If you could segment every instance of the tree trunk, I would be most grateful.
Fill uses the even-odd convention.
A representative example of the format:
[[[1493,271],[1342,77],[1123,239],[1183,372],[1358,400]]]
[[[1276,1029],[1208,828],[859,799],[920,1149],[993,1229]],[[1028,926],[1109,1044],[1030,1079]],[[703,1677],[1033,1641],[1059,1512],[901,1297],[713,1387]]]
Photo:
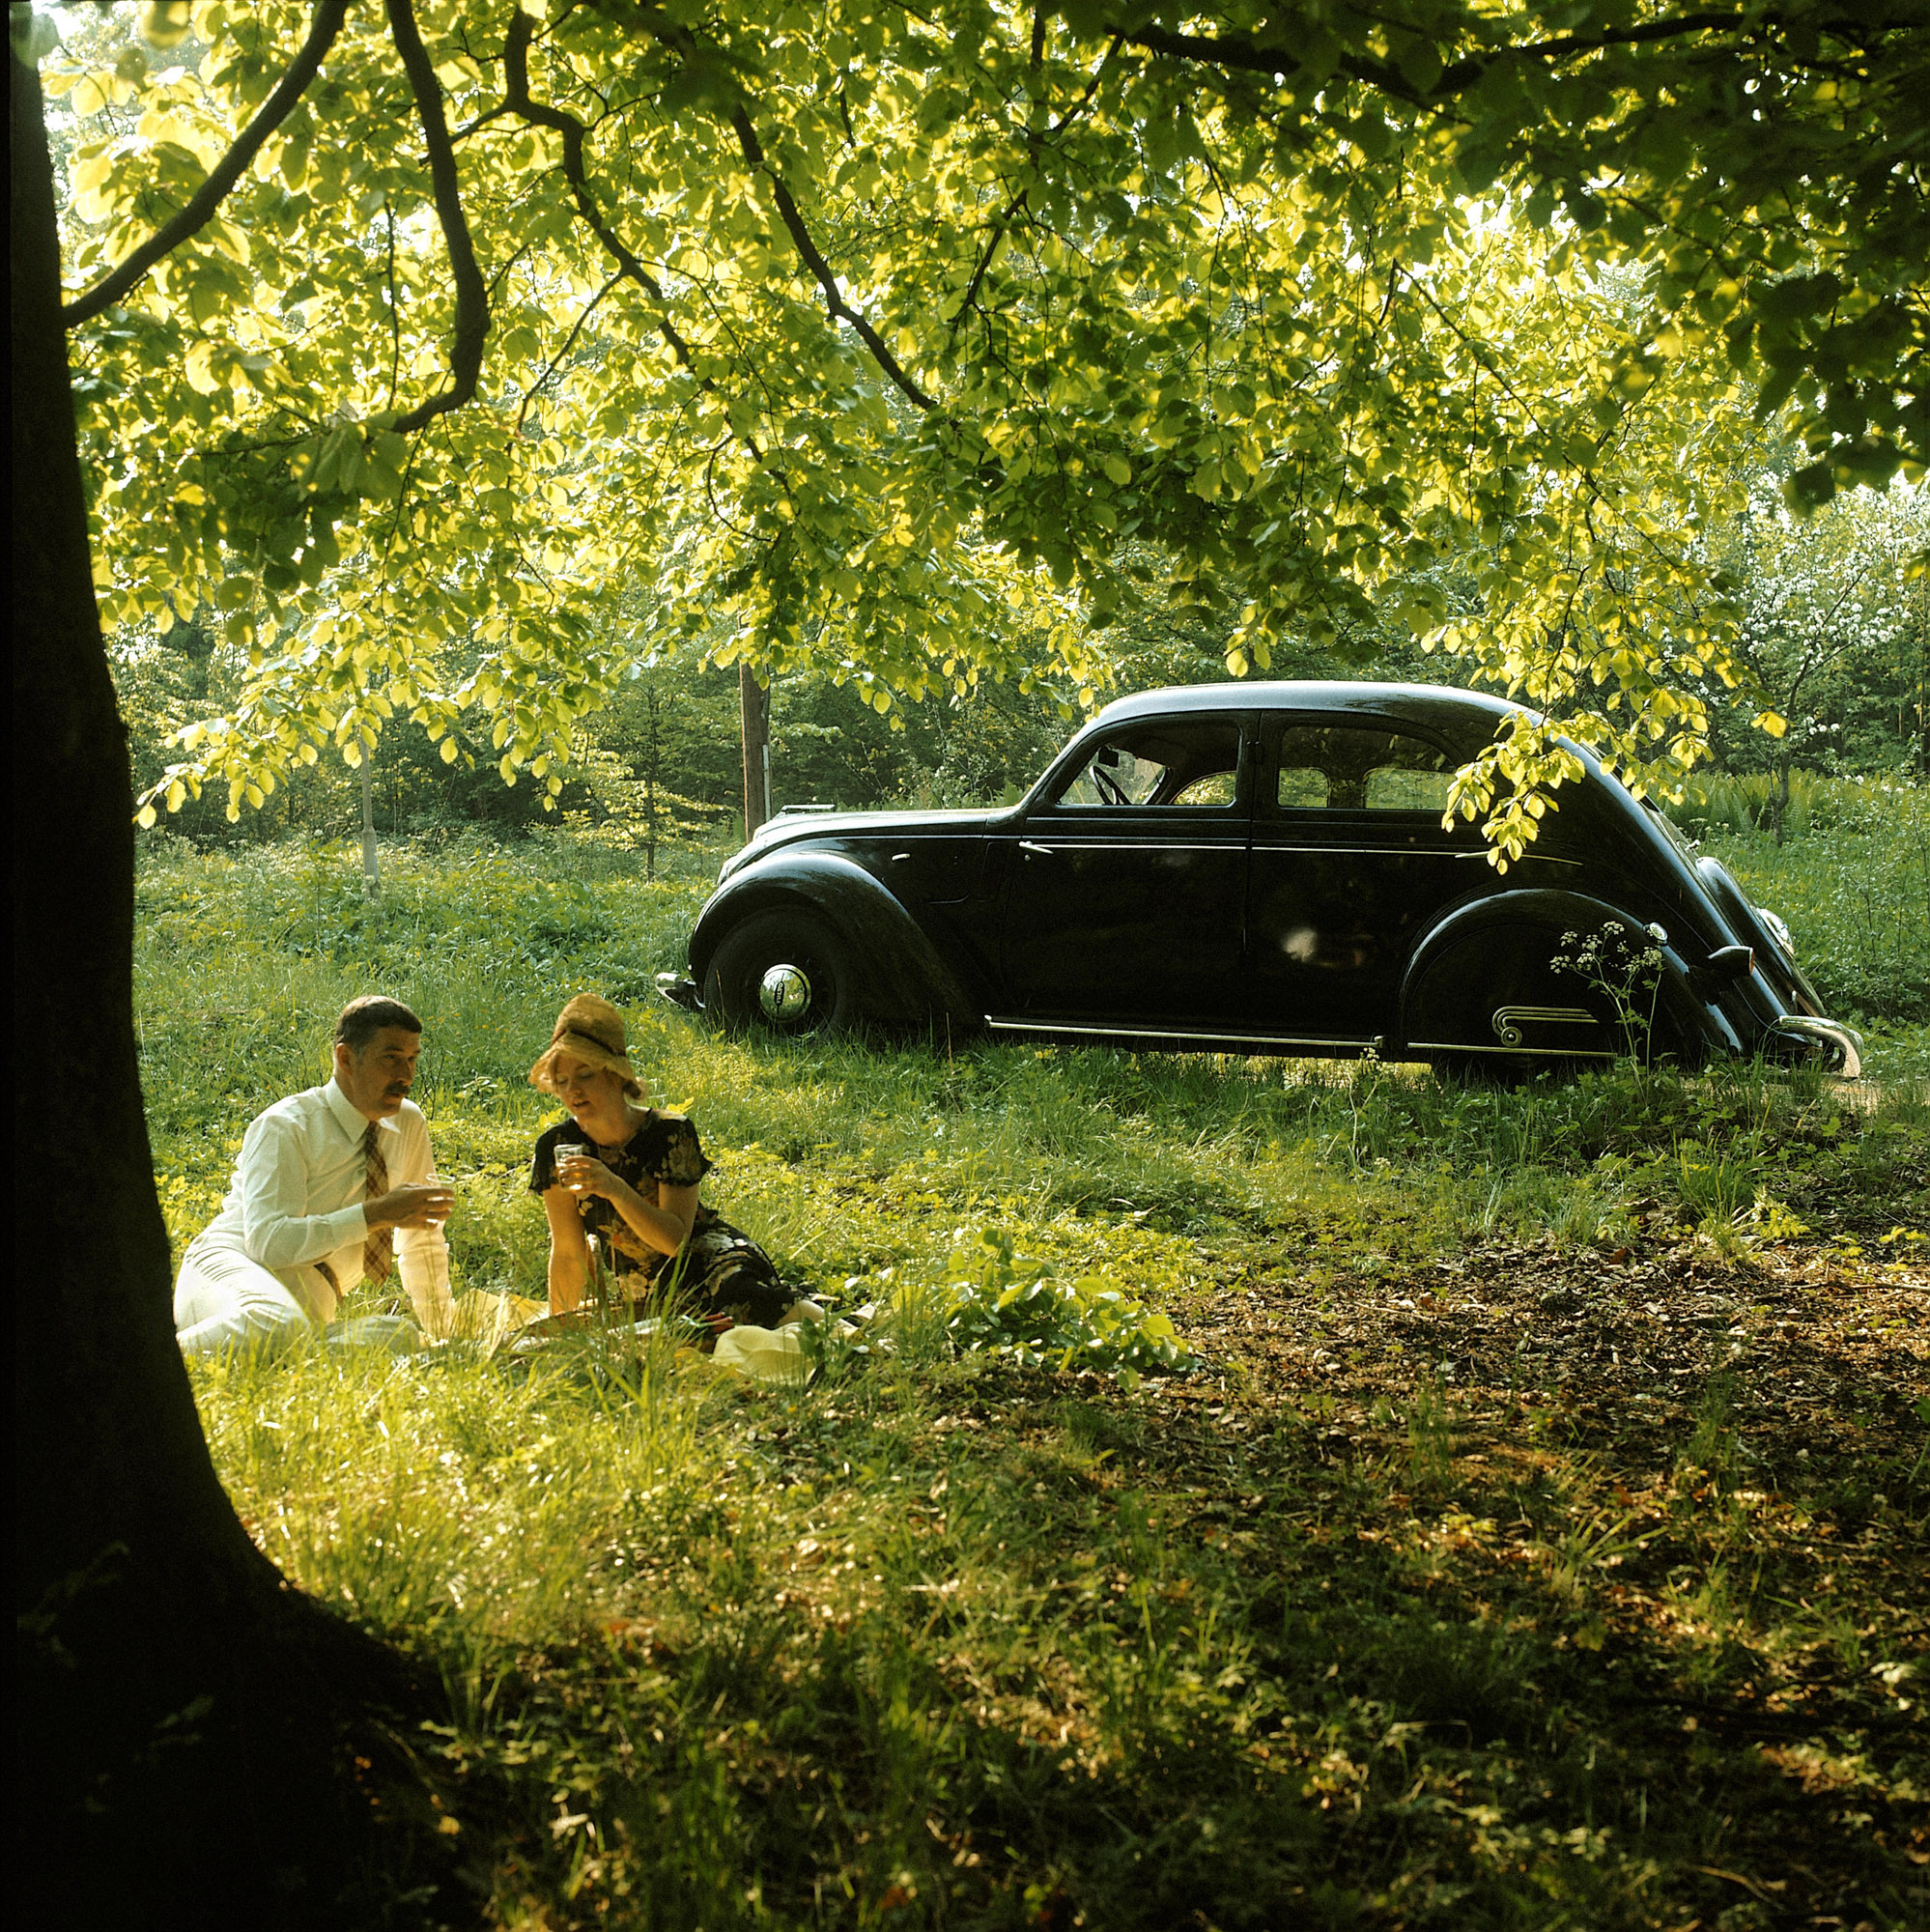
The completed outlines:
[[[645,705],[647,725],[645,769],[646,880],[654,880],[658,842],[659,818],[657,797],[657,787],[662,765],[662,745],[658,696],[653,686],[645,690]]]
[[[360,798],[363,886],[365,895],[373,901],[380,894],[379,863],[374,811],[372,757],[367,737],[359,738],[360,756],[358,770]]]
[[[739,660],[740,713],[743,758],[745,838],[748,841],[770,817],[769,691],[758,682],[747,662]]]
[[[291,1591],[245,1533],[215,1475],[172,1327],[170,1253],[145,1124],[132,1015],[133,838],[128,751],[99,635],[63,326],[52,180],[37,72],[9,56],[14,730],[21,762],[13,864],[15,1082],[15,1555],[21,1791],[14,1895],[28,1923],[225,1926],[341,1923],[392,1882],[371,1863],[368,1798],[341,1776],[344,1750],[370,1750],[343,1720],[371,1693],[405,1706],[415,1697],[392,1655]],[[397,1868],[420,1862],[399,1838]]]

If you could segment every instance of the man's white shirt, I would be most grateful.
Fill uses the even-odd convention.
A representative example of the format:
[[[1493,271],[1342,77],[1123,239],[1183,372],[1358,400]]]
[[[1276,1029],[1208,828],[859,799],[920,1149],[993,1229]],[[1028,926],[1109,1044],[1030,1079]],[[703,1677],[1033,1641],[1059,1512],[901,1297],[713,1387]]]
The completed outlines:
[[[345,1296],[363,1277],[367,1157],[362,1144],[369,1123],[332,1079],[326,1085],[284,1098],[256,1118],[246,1130],[231,1188],[219,1213],[190,1246],[238,1249],[271,1273],[311,1312],[328,1309],[335,1296]],[[446,1243],[440,1227],[394,1230],[398,1272],[425,1335],[447,1335],[453,1316]],[[437,1179],[426,1122],[419,1108],[405,1099],[395,1119],[377,1123],[390,1187]],[[334,1279],[334,1290],[324,1297],[324,1264]]]

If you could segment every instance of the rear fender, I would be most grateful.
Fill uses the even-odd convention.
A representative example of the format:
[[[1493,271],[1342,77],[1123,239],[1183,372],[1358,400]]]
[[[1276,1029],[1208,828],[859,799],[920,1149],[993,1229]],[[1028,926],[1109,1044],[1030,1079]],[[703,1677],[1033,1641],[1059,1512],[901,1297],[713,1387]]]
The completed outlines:
[[[702,987],[712,957],[726,932],[745,917],[790,905],[809,910],[828,923],[847,948],[867,1018],[888,1024],[924,1025],[937,1018],[963,1029],[977,1026],[982,1013],[930,940],[898,900],[866,869],[838,852],[782,851],[736,875],[706,903],[692,933],[689,951],[693,980]]]
[[[1505,1057],[1526,1055],[1606,1057],[1628,1049],[1611,997],[1582,975],[1551,967],[1567,933],[1582,942],[1610,924],[1661,955],[1653,1024],[1653,1048],[1697,1065],[1713,1054],[1740,1054],[1743,1043],[1726,1018],[1692,988],[1689,962],[1625,912],[1600,899],[1557,889],[1512,891],[1463,906],[1441,921],[1416,948],[1404,979],[1401,1009],[1404,1043],[1408,1051],[1445,1050]]]

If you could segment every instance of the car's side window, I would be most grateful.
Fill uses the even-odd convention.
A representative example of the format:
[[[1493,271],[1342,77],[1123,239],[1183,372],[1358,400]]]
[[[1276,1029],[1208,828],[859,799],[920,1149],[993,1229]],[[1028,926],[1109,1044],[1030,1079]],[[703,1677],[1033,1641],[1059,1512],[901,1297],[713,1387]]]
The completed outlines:
[[[1097,743],[1056,798],[1058,807],[1081,810],[1178,808],[1231,810],[1237,801],[1240,731],[1237,722],[1224,719],[1180,719],[1123,725]]]
[[[1445,812],[1454,766],[1448,755],[1421,738],[1371,726],[1291,726],[1280,732],[1274,803],[1280,810],[1364,810]]]
[[[1183,787],[1172,800],[1176,805],[1197,807],[1231,807],[1235,801],[1237,773],[1234,771],[1214,773],[1195,780]]]

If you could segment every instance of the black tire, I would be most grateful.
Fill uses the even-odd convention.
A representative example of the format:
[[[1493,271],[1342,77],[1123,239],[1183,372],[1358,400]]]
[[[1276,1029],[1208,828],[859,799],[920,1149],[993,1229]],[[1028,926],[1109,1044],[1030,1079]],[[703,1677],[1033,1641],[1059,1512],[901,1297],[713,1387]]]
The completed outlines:
[[[808,911],[780,908],[749,916],[726,933],[713,954],[704,980],[703,1008],[732,1032],[760,1032],[787,1037],[808,1037],[852,1030],[862,1017],[848,950],[822,919]],[[802,1009],[790,1013],[768,1011],[761,994],[766,978],[775,968],[789,966],[801,976],[808,995]]]

